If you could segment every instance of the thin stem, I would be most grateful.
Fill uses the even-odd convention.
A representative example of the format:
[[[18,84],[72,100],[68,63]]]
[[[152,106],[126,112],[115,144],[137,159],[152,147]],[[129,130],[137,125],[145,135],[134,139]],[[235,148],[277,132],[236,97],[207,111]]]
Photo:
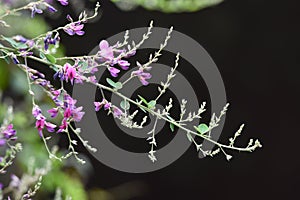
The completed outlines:
[[[90,82],[87,78],[83,79],[88,83],[89,83],[102,88],[105,90],[112,92],[120,97],[133,104],[145,110],[151,114],[158,117],[160,119],[162,119],[167,122],[172,123],[179,128],[194,135],[198,136],[218,146],[219,147],[223,147],[223,148],[235,150],[240,151],[252,151],[248,148],[244,148],[228,146],[228,145],[221,144],[204,135],[202,135],[198,133],[183,126],[177,122],[170,119],[145,106],[140,104],[141,103],[136,102],[120,93],[121,92],[116,91],[113,89],[104,85],[97,83]]]
[[[11,15],[15,15],[17,12],[28,9],[30,4],[39,4],[45,1],[43,0],[38,0],[40,1],[32,2],[26,5],[19,8],[18,8],[11,10],[7,10],[6,13],[0,16],[0,19],[2,19],[6,17]]]

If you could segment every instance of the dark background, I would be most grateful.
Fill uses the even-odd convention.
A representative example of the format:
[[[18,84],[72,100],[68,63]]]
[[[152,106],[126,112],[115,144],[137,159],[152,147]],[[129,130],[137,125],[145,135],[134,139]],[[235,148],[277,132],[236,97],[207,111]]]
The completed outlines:
[[[224,157],[220,155],[214,158],[198,159],[193,146],[179,159],[171,165],[159,171],[143,174],[128,174],[111,169],[98,162],[90,155],[95,168],[95,173],[88,183],[87,188],[100,187],[107,189],[126,183],[134,181],[139,181],[137,189],[143,194],[133,199],[190,199],[194,198],[227,199],[299,199],[300,176],[298,172],[300,166],[298,153],[300,134],[297,128],[299,121],[299,76],[299,38],[300,34],[299,23],[299,1],[229,0],[217,6],[193,13],[167,14],[156,11],[149,11],[141,8],[128,12],[121,11],[112,3],[108,1],[101,1],[103,14],[101,19],[95,23],[86,25],[86,36],[81,38],[63,38],[68,55],[88,54],[101,40],[127,29],[147,26],[151,19],[156,26],[168,28],[173,25],[176,30],[195,39],[204,47],[214,60],[222,75],[226,88],[228,100],[231,104],[220,141],[226,141],[241,123],[246,123],[246,128],[238,144],[246,144],[249,138],[260,138],[264,148],[250,154],[233,152],[234,157],[231,162],[227,162]],[[57,26],[56,22],[50,20],[53,26]],[[94,4],[86,4],[92,7]]]

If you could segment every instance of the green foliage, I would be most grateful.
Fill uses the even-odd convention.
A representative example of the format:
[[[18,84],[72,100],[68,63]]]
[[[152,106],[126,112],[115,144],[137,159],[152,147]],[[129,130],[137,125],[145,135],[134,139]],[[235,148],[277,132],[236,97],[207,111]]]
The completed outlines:
[[[0,33],[4,35],[14,35],[17,33],[26,37],[27,37],[31,38],[44,33],[48,31],[49,27],[45,21],[41,17],[37,16],[33,18],[31,18],[23,17],[21,21],[19,16],[10,16],[5,19],[7,23],[13,25],[8,28],[7,28],[2,29],[1,27]]]
[[[9,71],[7,66],[6,68],[7,64],[2,60],[0,60],[0,90],[5,90],[7,88],[9,79]]]
[[[16,42],[14,39],[7,37],[2,36],[2,39],[9,43],[11,46],[17,49],[26,49],[28,46],[25,44],[20,42]]]
[[[152,109],[155,108],[156,102],[155,100],[151,100],[148,104],[148,108]]]
[[[138,96],[145,105],[146,103],[146,106],[150,109],[151,109],[155,108],[156,102],[155,100],[152,100],[149,102],[144,98],[142,96],[138,95]]]
[[[46,60],[53,64],[57,63],[56,62],[56,59],[53,55],[49,54],[45,54],[42,52],[40,52],[40,56],[41,58]]]
[[[133,9],[138,6],[141,6],[147,9],[152,10],[157,10],[168,13],[192,12],[193,12],[212,6],[216,5],[222,2],[224,0],[110,0],[115,3],[116,3],[117,6],[124,10],[129,10]]]
[[[175,128],[173,123],[170,123],[170,128],[173,133],[175,129]]]
[[[130,106],[130,103],[128,101],[124,100],[122,101],[121,101],[120,105],[122,109],[127,110],[129,110]]]
[[[67,194],[72,197],[72,200],[87,200],[88,198],[83,185],[82,184],[79,179],[74,178],[64,172],[59,168],[55,169],[54,169],[48,174],[44,177],[44,181],[42,186],[42,190],[51,191],[55,191],[56,187],[61,189],[63,194]]]
[[[111,78],[106,78],[107,83],[111,86],[118,90],[119,88],[120,90],[123,86],[121,82],[115,82],[110,79]]]
[[[201,124],[197,127],[194,128],[199,132],[199,133],[204,134],[208,132],[209,131],[209,127],[205,124],[201,123],[203,124]]]

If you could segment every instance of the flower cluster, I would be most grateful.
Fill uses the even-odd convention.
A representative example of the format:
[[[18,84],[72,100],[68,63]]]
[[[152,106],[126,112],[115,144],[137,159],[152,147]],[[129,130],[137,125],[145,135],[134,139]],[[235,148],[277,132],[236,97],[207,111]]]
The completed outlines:
[[[42,14],[44,9],[48,9],[48,11],[52,13],[57,12],[57,9],[50,4],[49,0],[47,1],[49,2],[45,1],[41,1],[33,2],[29,4],[28,5],[28,9],[32,10],[31,11],[31,16],[32,18],[36,15],[34,14]],[[68,5],[68,0],[57,0],[60,4],[64,6]]]
[[[34,46],[35,42],[32,40],[28,39],[21,35],[17,35],[12,38],[17,42],[19,42],[25,44],[27,47],[32,48]]]
[[[75,80],[76,83],[82,83],[82,79],[79,73],[77,73],[76,65],[72,65],[68,63],[66,63],[61,69],[54,74],[54,78],[56,79],[58,78],[62,81],[66,81],[66,82],[70,81],[73,86],[74,80]]]
[[[103,106],[104,110],[109,110],[109,114],[110,113],[112,112],[114,117],[119,118],[123,113],[121,109],[116,106],[112,105],[112,103],[107,101],[104,97],[101,102],[96,101],[95,103],[94,101],[95,110],[96,112],[100,111],[100,110]]]
[[[82,29],[84,28],[84,24],[81,24],[81,21],[73,22],[72,16],[68,15],[67,16],[68,21],[72,22],[69,24],[65,27],[64,26],[64,31],[71,36],[75,35],[79,35],[80,36],[84,35],[85,32]]]
[[[150,71],[152,67],[148,66],[150,67],[145,67],[144,69],[141,65],[138,70],[132,72],[132,76],[136,76],[144,86],[148,85],[150,83],[147,80],[151,78],[152,76],[150,73],[146,72],[143,71],[145,70]]]
[[[73,99],[70,95],[66,93],[62,94],[62,90],[54,90],[50,93],[52,94],[52,98],[56,105],[56,107],[52,108],[47,111],[50,115],[53,118],[57,117],[60,111],[62,111],[61,112],[63,116],[62,122],[57,131],[57,133],[63,132],[67,131],[68,124],[72,121],[76,121],[77,122],[81,121],[82,117],[83,117],[84,113],[82,110],[83,108],[82,106],[78,107],[77,108],[76,103],[77,101]],[[45,128],[50,132],[55,132],[56,125],[51,123],[47,121],[46,117],[42,114],[42,111],[39,106],[35,105],[33,108],[32,113],[36,120],[36,127],[40,136],[43,137],[43,129]],[[58,97],[63,96],[63,100],[62,100]]]
[[[53,39],[52,37],[52,33],[48,33],[44,39],[44,48],[46,52],[49,48],[49,45],[56,45],[58,44],[60,40],[59,33],[56,33]]]
[[[74,20],[70,15],[67,15],[68,24],[38,36],[33,39],[26,39],[25,37],[18,35],[12,38],[4,38],[10,45],[9,49],[0,45],[0,52],[3,58],[10,57],[28,76],[28,82],[29,92],[32,97],[33,105],[32,114],[36,120],[35,125],[40,136],[44,137],[43,132],[45,129],[49,132],[66,133],[69,137],[69,149],[76,158],[76,153],[72,144],[78,144],[72,140],[68,128],[69,128],[79,137],[85,147],[92,148],[79,135],[80,131],[72,126],[71,122],[79,122],[85,114],[82,107],[76,105],[77,101],[71,97],[64,88],[64,83],[68,81],[72,85],[86,83],[92,84],[101,90],[102,102],[94,101],[95,111],[98,112],[103,108],[120,120],[122,125],[131,128],[143,128],[146,118],[138,125],[133,119],[139,109],[156,117],[155,125],[150,133],[152,135],[148,139],[151,145],[150,159],[156,162],[154,146],[156,146],[155,134],[156,130],[156,122],[161,119],[169,123],[173,132],[175,127],[183,130],[191,142],[196,145],[196,149],[206,155],[212,156],[222,151],[228,160],[232,157],[223,150],[225,149],[243,151],[251,151],[260,146],[258,142],[250,142],[248,146],[244,148],[234,147],[234,140],[239,136],[242,129],[235,134],[234,138],[230,138],[230,144],[226,145],[214,140],[210,134],[213,128],[217,127],[220,121],[222,116],[226,113],[227,105],[222,109],[220,116],[213,115],[211,122],[207,125],[203,123],[196,127],[189,128],[186,123],[200,118],[200,114],[206,109],[202,108],[197,111],[191,112],[185,117],[185,106],[186,102],[181,104],[180,120],[176,120],[171,117],[170,110],[173,105],[172,98],[163,110],[159,109],[156,105],[161,96],[164,94],[170,85],[171,80],[176,76],[175,72],[179,62],[179,54],[177,54],[175,64],[167,78],[166,82],[162,82],[158,89],[159,93],[156,98],[148,100],[139,95],[140,100],[127,97],[121,91],[124,85],[134,78],[138,78],[142,85],[147,86],[152,76],[150,72],[152,64],[157,61],[171,36],[173,28],[169,30],[164,41],[159,48],[154,54],[150,54],[148,62],[141,64],[137,62],[138,69],[133,71],[130,75],[129,78],[122,82],[116,82],[112,79],[118,77],[122,70],[127,72],[131,65],[127,59],[135,55],[137,50],[151,34],[152,22],[147,32],[143,36],[141,41],[136,44],[133,41],[131,46],[127,40],[129,37],[127,31],[124,37],[124,41],[111,45],[107,40],[101,40],[99,44],[99,49],[95,55],[56,58],[49,49],[54,45],[54,47],[59,46],[60,38],[60,33],[64,32],[71,36],[80,36],[85,35],[84,24],[98,15],[99,2],[96,6],[94,15],[88,16],[84,11],[78,16],[78,20]],[[45,92],[53,101],[55,106],[47,111],[54,118],[61,114],[62,118],[61,122],[58,126],[52,123],[42,114],[42,110],[35,102],[35,95],[31,88],[31,84],[39,85],[43,88]],[[54,88],[44,75],[28,66],[27,59],[32,59],[50,66],[54,71],[54,78],[60,80],[61,84],[61,89]],[[45,1],[36,1],[29,4],[23,8],[32,10],[32,16],[42,13],[46,8],[51,12],[56,12],[55,8]],[[201,148],[201,145],[196,142],[191,135],[199,137],[200,139],[208,141],[217,146],[217,150],[213,151],[206,151]],[[98,82],[95,73],[101,67],[106,69],[110,74],[112,78],[105,79],[109,86],[104,83]],[[113,93],[123,99],[119,106],[111,104],[104,95],[104,91]],[[131,114],[128,112],[130,105],[137,106],[137,110]],[[7,127],[6,131],[6,135],[13,135],[13,131],[12,127]],[[63,6],[68,5],[68,0],[56,0]],[[21,56],[24,58],[21,63],[17,58]],[[0,20],[4,17],[0,15]]]
[[[120,50],[116,49],[116,46],[110,46],[108,42],[106,40],[102,40],[99,44],[99,49],[100,49],[97,54],[103,60],[108,64],[107,68],[111,75],[111,76],[116,77],[117,77],[120,71],[120,70],[115,67],[112,66],[115,66],[117,63],[119,67],[124,70],[128,70],[130,65],[129,61],[123,60],[122,61],[122,57],[128,58],[135,55],[136,52],[134,51],[127,54],[125,49]],[[115,53],[117,53],[122,56],[115,56]]]
[[[0,147],[5,145],[8,140],[15,140],[17,139],[16,134],[16,130],[13,129],[13,124],[10,124],[4,127],[1,127],[0,132]]]
[[[61,126],[59,128],[58,132],[62,132],[67,130],[66,129],[68,125],[69,122],[74,121],[78,122],[81,121],[82,118],[85,113],[82,111],[83,107],[82,106],[78,107],[76,107],[76,103],[77,101],[73,99],[70,95],[66,94],[64,94],[64,100],[63,104],[56,108],[57,109],[59,108],[63,110],[63,118]]]
[[[35,117],[36,121],[35,126],[37,129],[40,136],[41,137],[43,137],[43,130],[45,127],[48,131],[49,132],[54,132],[56,127],[57,126],[51,123],[46,121],[46,117],[43,115],[41,110],[39,106],[35,105],[32,110],[32,115]]]

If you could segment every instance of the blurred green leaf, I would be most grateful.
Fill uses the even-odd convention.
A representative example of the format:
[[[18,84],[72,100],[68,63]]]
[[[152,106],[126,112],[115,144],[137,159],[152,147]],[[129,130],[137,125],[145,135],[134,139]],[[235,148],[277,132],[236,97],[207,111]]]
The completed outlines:
[[[155,107],[156,103],[156,101],[155,100],[151,100],[148,104],[149,105],[147,105],[149,109],[151,109]]]
[[[27,17],[23,17],[21,21],[19,16],[9,16],[6,18],[6,22],[11,25],[10,28],[6,29],[2,29],[1,32],[3,32],[3,35],[8,35],[12,36],[16,34],[17,33],[26,37],[31,38],[35,37],[48,31],[49,27],[42,17],[38,16],[36,16],[33,18]]]
[[[131,10],[137,7],[137,6],[141,6],[147,9],[152,10],[157,10],[168,13],[190,12],[194,12],[208,7],[216,5],[222,2],[224,0],[150,0],[110,0],[113,2],[121,9],[126,11]]]
[[[208,132],[209,131],[209,127],[205,124],[201,123],[203,124],[201,124],[197,127],[194,128],[200,133],[203,134]]]
[[[121,89],[122,87],[122,83],[120,82],[115,82],[110,79],[111,78],[106,78],[107,83],[116,89]]]
[[[5,90],[7,88],[9,81],[9,71],[7,66],[4,62],[0,60],[0,90]]]
[[[130,106],[130,103],[128,101],[124,100],[122,101],[121,101],[120,105],[122,109],[127,110],[129,110]]]
[[[56,63],[56,58],[50,54],[45,54],[46,59],[51,63],[54,64]]]
[[[1,37],[6,41],[13,47],[17,49],[26,49],[28,46],[27,45],[23,43],[17,42],[11,38],[3,36]]]
[[[174,131],[175,127],[174,129],[174,124],[172,123],[170,123],[170,128],[173,133]]]

